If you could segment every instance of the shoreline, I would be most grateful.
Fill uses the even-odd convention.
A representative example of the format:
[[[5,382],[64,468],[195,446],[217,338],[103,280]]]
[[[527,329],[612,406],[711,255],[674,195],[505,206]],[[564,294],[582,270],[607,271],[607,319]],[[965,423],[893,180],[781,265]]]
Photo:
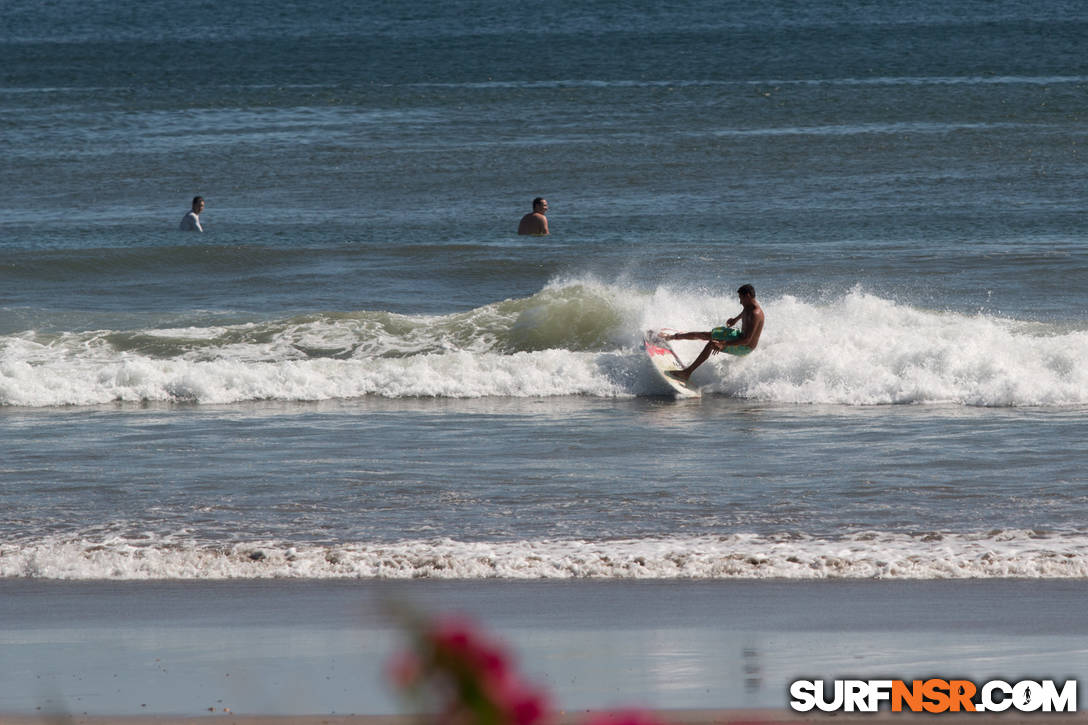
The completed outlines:
[[[658,712],[775,713],[781,719],[789,682],[796,679],[957,677],[971,680],[1074,679],[1088,671],[1088,582],[1012,580],[895,582],[817,581],[606,582],[414,581],[53,582],[0,579],[0,714],[0,723],[49,721],[46,712],[78,713],[90,723],[111,720],[141,723],[252,717],[279,722],[333,722],[345,712],[376,719],[401,713],[401,704],[389,687],[386,668],[391,656],[404,647],[404,634],[388,615],[391,603],[431,614],[467,614],[509,651],[525,680],[546,691],[555,710],[569,713],[634,708]],[[790,722],[810,719],[788,712]]]

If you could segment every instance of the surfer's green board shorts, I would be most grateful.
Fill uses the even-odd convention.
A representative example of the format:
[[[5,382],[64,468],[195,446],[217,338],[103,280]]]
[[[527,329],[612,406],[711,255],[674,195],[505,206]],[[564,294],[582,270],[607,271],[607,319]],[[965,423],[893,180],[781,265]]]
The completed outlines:
[[[715,327],[711,332],[711,339],[715,341],[721,341],[728,342],[733,341],[742,337],[741,331],[731,327]],[[743,345],[739,346],[726,346],[722,351],[728,354],[740,356],[746,355],[751,352],[751,348]]]

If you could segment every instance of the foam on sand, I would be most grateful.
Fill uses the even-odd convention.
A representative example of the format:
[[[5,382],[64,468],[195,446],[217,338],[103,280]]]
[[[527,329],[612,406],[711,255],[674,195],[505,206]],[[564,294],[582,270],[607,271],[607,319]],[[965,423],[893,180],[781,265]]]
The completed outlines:
[[[1012,530],[970,534],[932,532],[913,534],[866,531],[832,539],[793,534],[762,536],[753,534],[604,541],[550,540],[472,542],[447,539],[341,544],[305,544],[270,541],[201,544],[188,539],[165,537],[89,537],[62,535],[0,545],[0,577],[72,580],[237,579],[301,578],[316,579],[372,578],[377,579],[592,579],[903,579],[907,580],[1017,578],[1088,578],[1088,532],[1049,533]]]

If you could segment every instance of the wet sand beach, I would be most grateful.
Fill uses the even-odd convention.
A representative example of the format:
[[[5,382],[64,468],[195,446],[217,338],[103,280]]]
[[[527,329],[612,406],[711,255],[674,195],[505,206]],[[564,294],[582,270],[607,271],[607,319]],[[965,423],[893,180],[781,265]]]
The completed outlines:
[[[144,717],[42,716],[10,716],[0,718],[4,725],[418,725],[421,721],[413,716],[370,716],[360,715],[338,716],[268,716],[220,714],[197,717],[148,716]],[[933,721],[933,715],[890,714],[870,715],[800,715],[786,711],[770,710],[668,710],[646,713],[665,725],[778,725],[834,723],[845,723],[851,725],[887,724],[914,725]],[[1016,725],[1020,723],[1034,723],[1038,725],[1083,725],[1088,719],[1084,712],[1073,714],[1012,714],[977,716],[971,715],[942,716],[939,721],[944,725]],[[602,717],[602,713],[583,711],[563,713],[551,721],[557,725],[575,725],[590,717]]]
[[[404,713],[385,676],[388,659],[403,646],[403,636],[387,613],[391,605],[437,614],[466,613],[505,645],[526,679],[549,692],[553,709],[573,711],[638,707],[659,710],[779,710],[786,707],[788,683],[795,679],[958,677],[972,680],[1073,679],[1088,668],[1088,615],[1082,607],[1088,582],[1015,580],[892,582],[688,581],[650,582],[369,581],[73,582],[0,581],[0,712],[37,716],[48,711],[95,716],[297,716],[392,715]]]

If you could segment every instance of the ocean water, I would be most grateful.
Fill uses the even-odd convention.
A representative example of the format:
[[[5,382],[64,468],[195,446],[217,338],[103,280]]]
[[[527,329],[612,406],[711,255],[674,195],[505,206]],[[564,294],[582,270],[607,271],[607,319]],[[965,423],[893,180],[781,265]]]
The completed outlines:
[[[180,12],[167,2],[5,2],[0,9],[0,557],[0,577],[19,579],[497,578],[806,579],[1088,578],[1088,213],[1088,11],[1081,2],[704,2],[557,2],[529,10],[498,2],[235,3]],[[673,401],[638,348],[645,328],[707,329],[738,313],[735,288],[752,282],[768,316],[759,350],[744,359],[715,357],[695,375],[702,399]],[[549,198],[550,237],[517,237],[516,224],[537,194]],[[176,230],[194,194],[206,197],[203,235]]]

